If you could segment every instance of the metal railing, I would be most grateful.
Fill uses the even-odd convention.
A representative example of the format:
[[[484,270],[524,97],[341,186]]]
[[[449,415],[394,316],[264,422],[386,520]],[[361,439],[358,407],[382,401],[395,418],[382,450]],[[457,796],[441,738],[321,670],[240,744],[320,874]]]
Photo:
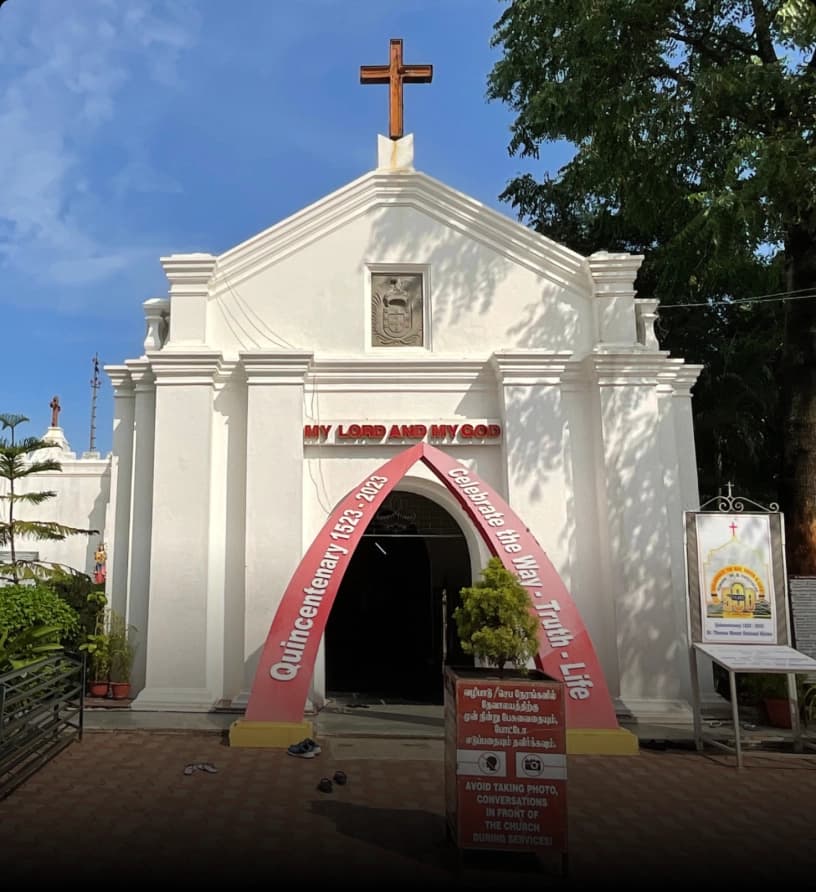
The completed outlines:
[[[0,799],[4,798],[74,740],[82,739],[85,679],[85,658],[59,654],[44,659],[26,667],[0,675]]]

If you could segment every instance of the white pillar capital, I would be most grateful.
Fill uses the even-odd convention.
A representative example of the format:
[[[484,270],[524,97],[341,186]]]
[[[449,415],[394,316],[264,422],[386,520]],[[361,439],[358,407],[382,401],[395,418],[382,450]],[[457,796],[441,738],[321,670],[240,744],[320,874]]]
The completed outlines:
[[[556,385],[561,383],[561,378],[570,364],[572,353],[548,353],[537,351],[506,350],[493,352],[490,360],[500,384],[506,386]]]
[[[239,360],[245,372],[248,385],[261,384],[303,384],[314,357],[314,353],[302,351],[253,351],[239,353]]]
[[[222,356],[219,351],[190,351],[171,353],[163,351],[148,357],[157,386],[203,384],[212,384],[221,368]]]
[[[102,367],[109,379],[113,388],[114,398],[126,398],[133,395],[133,383],[130,370],[126,365],[107,365]]]

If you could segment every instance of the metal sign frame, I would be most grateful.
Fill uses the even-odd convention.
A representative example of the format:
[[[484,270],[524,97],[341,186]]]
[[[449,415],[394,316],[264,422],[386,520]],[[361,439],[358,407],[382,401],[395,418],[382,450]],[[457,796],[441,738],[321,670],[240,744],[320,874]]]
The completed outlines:
[[[783,674],[787,676],[790,709],[795,752],[801,752],[804,746],[816,749],[813,742],[803,736],[800,722],[796,674],[816,672],[816,662],[791,646],[791,621],[787,589],[787,572],[785,558],[784,518],[775,502],[767,508],[747,498],[732,495],[732,485],[728,484],[727,495],[708,500],[699,510],[684,512],[684,541],[687,602],[686,607],[689,660],[693,703],[694,736],[696,749],[702,752],[705,742],[735,755],[738,770],[744,768],[736,683],[737,673]],[[748,644],[744,642],[714,644],[703,641],[700,588],[701,580],[697,538],[697,518],[702,515],[724,514],[744,518],[758,513],[769,518],[776,633],[776,642]],[[703,732],[698,663],[698,654],[702,654],[728,671],[734,739],[733,747]]]

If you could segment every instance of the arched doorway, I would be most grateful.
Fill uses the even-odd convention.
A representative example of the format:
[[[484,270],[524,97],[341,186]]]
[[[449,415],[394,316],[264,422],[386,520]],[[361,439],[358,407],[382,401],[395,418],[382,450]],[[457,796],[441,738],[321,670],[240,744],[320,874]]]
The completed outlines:
[[[471,584],[471,561],[465,536],[455,519],[434,500],[413,492],[393,491],[383,502],[366,529],[344,576],[326,626],[325,647],[326,687],[328,696],[337,699],[380,699],[393,702],[442,703],[442,660],[459,665],[473,664],[459,646],[452,617],[462,587]]]

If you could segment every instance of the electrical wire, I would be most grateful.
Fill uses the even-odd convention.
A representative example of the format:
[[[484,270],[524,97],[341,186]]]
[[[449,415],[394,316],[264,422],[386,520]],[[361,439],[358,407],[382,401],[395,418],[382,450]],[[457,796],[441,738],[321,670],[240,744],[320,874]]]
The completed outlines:
[[[663,304],[659,305],[659,312],[675,308],[684,308],[707,307],[711,308],[726,307],[750,303],[758,303],[799,300],[816,298],[816,289],[809,288],[744,298],[736,298],[728,300],[694,302],[690,303]]]

